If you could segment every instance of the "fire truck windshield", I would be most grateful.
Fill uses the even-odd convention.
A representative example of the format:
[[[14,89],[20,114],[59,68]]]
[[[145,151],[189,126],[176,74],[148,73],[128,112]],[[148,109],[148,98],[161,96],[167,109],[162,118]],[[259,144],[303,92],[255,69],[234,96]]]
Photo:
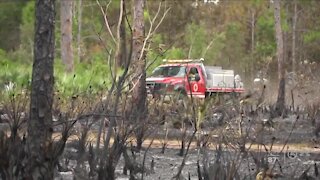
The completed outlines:
[[[154,77],[184,77],[186,73],[186,67],[182,66],[161,66],[159,67],[158,67],[153,71],[151,76]]]

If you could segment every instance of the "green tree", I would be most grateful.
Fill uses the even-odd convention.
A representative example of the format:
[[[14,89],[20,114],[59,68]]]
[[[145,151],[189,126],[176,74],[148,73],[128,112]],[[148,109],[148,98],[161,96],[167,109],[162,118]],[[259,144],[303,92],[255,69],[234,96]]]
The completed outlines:
[[[34,18],[35,10],[35,4],[33,1],[29,1],[24,7],[22,11],[22,21],[20,25],[21,47],[19,48],[17,53],[19,54],[18,56],[19,58],[23,58],[26,61],[31,62],[33,57],[33,50],[34,30],[35,16]]]
[[[299,33],[297,39],[301,41],[302,41],[300,51],[298,51],[302,56],[303,60],[307,59],[307,60],[315,62],[320,62],[320,54],[319,50],[320,36],[320,21],[318,17],[319,17],[320,13],[319,11],[320,3],[319,1],[304,1],[300,0],[299,3],[300,8],[298,18],[299,18],[299,22],[297,24],[297,32]]]
[[[207,42],[206,34],[203,26],[195,24],[196,23],[192,23],[188,25],[187,25],[185,38],[186,36],[186,42],[189,47],[188,50],[188,58],[198,59],[199,58],[203,58],[201,57],[205,49]]]
[[[245,35],[243,34],[242,33],[240,24],[236,23],[231,23],[227,25],[226,30],[226,38],[225,45],[223,50],[224,56],[224,65],[228,67],[230,67],[233,63],[233,65],[237,65],[241,67],[241,61],[243,60],[245,51],[245,38],[244,40]]]

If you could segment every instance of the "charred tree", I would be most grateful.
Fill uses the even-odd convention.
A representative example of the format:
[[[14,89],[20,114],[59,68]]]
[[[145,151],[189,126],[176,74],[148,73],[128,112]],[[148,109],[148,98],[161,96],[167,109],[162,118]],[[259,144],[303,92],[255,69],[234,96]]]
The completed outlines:
[[[137,149],[141,149],[142,144],[144,135],[144,126],[143,122],[146,117],[146,88],[145,86],[146,74],[145,70],[146,64],[144,48],[144,35],[145,31],[144,20],[144,8],[145,0],[134,0],[133,9],[133,24],[132,57],[132,63],[135,74],[133,81],[134,85],[133,89],[132,104],[133,115],[135,120],[139,127],[138,127],[136,132],[137,142]]]
[[[30,111],[30,119],[28,122],[27,153],[27,165],[24,179],[53,179],[53,172],[54,166],[51,160],[51,155],[50,151],[51,147],[52,127],[52,115],[53,93],[54,82],[53,69],[54,60],[55,22],[55,0],[36,0],[36,6],[35,17],[36,15],[35,26],[34,53],[34,59],[32,75]]]
[[[62,61],[64,64],[67,72],[72,72],[73,70],[73,61],[74,55],[73,57],[72,38],[72,11],[73,1],[71,0],[61,0],[61,8],[60,6],[61,14],[61,57]]]
[[[275,27],[275,31],[277,47],[277,51],[278,71],[278,77],[279,81],[278,90],[278,94],[277,101],[275,107],[275,115],[279,116],[283,114],[285,109],[285,75],[284,58],[284,54],[283,37],[281,25],[281,17],[280,0],[275,0],[273,1],[274,5],[274,11]]]

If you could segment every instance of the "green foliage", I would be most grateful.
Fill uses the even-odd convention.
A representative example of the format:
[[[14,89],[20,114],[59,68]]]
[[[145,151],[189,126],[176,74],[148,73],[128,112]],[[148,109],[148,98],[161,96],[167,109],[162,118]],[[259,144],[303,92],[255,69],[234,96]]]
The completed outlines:
[[[172,48],[168,50],[165,54],[165,58],[163,59],[181,59],[185,58],[185,54],[183,50],[179,48],[173,47]]]
[[[82,7],[81,40],[82,58],[84,61],[91,60],[95,56],[106,48],[113,53],[115,52],[115,45],[112,40],[106,28],[103,16],[97,3],[92,3],[92,1],[82,1]],[[116,0],[117,1],[110,1],[111,3],[109,4],[107,13],[109,22],[111,26],[112,31],[117,25],[118,18],[120,1]],[[77,7],[74,15],[73,28],[74,43],[74,47],[78,46],[76,39],[76,37],[78,34],[78,9]],[[104,8],[108,5],[109,1],[99,1]],[[59,39],[60,35],[56,35],[56,39],[60,40]],[[114,30],[114,36],[116,35]],[[61,30],[57,28],[59,31]],[[60,46],[60,42],[56,42],[59,43]]]
[[[22,25],[26,25],[28,24],[33,27],[34,26],[35,18],[35,3],[33,1],[29,1],[29,3],[28,1],[24,7],[23,6],[22,13]]]
[[[185,54],[183,50],[179,48],[171,47],[168,51],[163,54],[161,53],[163,52],[158,52],[155,50],[150,50],[147,54],[147,61],[149,66],[147,68],[147,74],[150,74],[153,70],[153,69],[161,64],[163,59],[183,59],[185,58]]]
[[[19,44],[20,41],[19,36],[19,26],[21,22],[21,18],[22,8],[24,6],[24,2],[9,1],[5,1],[0,3],[0,26],[1,24],[0,33],[0,38],[1,36],[0,45],[0,49],[3,49],[7,51],[11,51],[17,48]]]
[[[222,59],[223,59],[224,55],[223,51],[222,51],[225,47],[226,36],[225,32],[221,32],[223,33],[215,33],[208,37],[212,38],[208,45],[209,46],[211,42],[211,45],[207,50],[206,48],[206,53],[205,53],[203,58],[205,59],[206,64],[211,65],[220,64]]]
[[[190,49],[190,58],[201,58],[202,55],[207,43],[206,33],[204,27],[200,25],[194,24],[196,23],[192,23],[187,26],[185,38],[187,40],[185,40]]]
[[[151,18],[149,12],[150,11],[145,10],[144,13],[144,19],[148,19]]]
[[[164,56],[160,56],[159,53],[156,52],[152,50],[150,50],[147,54],[146,58],[147,60],[147,75],[151,73],[155,67],[159,66],[161,63]]]
[[[182,59],[186,58],[186,56],[184,50],[180,48],[172,47],[168,49],[167,47],[161,47],[164,46],[163,42],[163,38],[161,34],[154,34],[151,41],[152,42],[150,51],[149,49],[146,56],[147,62],[147,64],[150,65],[147,70],[147,74],[149,74],[153,69],[161,64],[163,59]]]
[[[315,41],[320,40],[320,30],[317,31],[315,30],[311,31],[310,31],[304,34],[303,39],[305,43],[310,43]]]
[[[287,12],[283,11],[281,13],[281,27],[283,32],[289,32],[289,31],[291,27],[290,28],[291,24],[285,19],[289,19],[290,17],[289,13],[288,15]]]
[[[22,61],[17,61],[10,59],[8,55],[4,52],[6,51],[0,49],[0,60],[1,58],[0,65],[1,69],[0,74],[0,89],[1,89],[10,82],[14,83],[16,86],[23,87],[28,86],[30,82],[31,74],[31,66],[21,62]]]
[[[244,55],[245,49],[245,43],[244,34],[242,34],[241,27],[242,26],[238,23],[231,23],[227,25],[226,31],[226,35],[225,46],[223,50],[224,56],[221,58],[223,58],[223,62],[219,62],[223,64],[222,65],[229,67],[232,65],[230,64],[239,65],[239,63],[242,59]]]
[[[263,15],[258,18],[257,25],[257,31],[256,35],[257,39],[256,44],[256,53],[261,55],[264,56],[272,56],[275,54],[276,46],[274,25],[273,11],[269,10]]]
[[[259,7],[257,6],[261,5],[261,3],[265,0],[251,0],[250,2],[253,7]]]
[[[34,17],[35,11],[35,3],[34,1],[30,1],[23,7],[22,12],[22,21],[20,27],[20,31],[21,43],[19,48],[15,53],[14,51],[14,56],[18,59],[22,59],[25,61],[32,62],[33,48],[34,33],[35,15]]]
[[[56,59],[55,62],[54,73],[55,71],[55,90],[59,92],[61,96],[71,96],[71,95],[84,93],[89,91],[92,92],[99,92],[106,89],[106,88],[110,87],[111,81],[109,67],[102,55],[97,54],[93,62],[91,63],[75,63],[75,71],[73,74],[69,74],[65,73],[65,69],[60,59]],[[0,83],[1,91],[3,91],[5,86],[10,82],[14,83],[17,89],[25,88],[29,88],[30,82],[31,82],[32,64],[20,61],[16,61],[9,59],[7,54],[2,50],[0,50],[0,65],[1,69],[0,74]]]
[[[312,30],[303,34],[302,39],[303,37],[303,41],[305,44],[305,53],[309,53],[308,54],[307,60],[308,59],[314,62],[320,62],[320,56],[319,45],[318,47],[320,40],[320,31],[316,30]]]
[[[161,48],[162,42],[163,44],[163,39],[161,35],[159,34],[154,34],[152,37],[150,49],[147,52],[146,56],[147,66],[148,66],[146,70],[147,70],[147,74],[151,73],[154,68],[161,64],[162,60],[165,56],[164,54],[165,48],[164,50],[162,46]]]
[[[109,75],[110,70],[108,65],[104,59],[99,58],[100,55],[97,55],[96,60],[91,63],[76,63],[74,69],[76,70],[71,74],[65,73],[64,66],[61,62],[61,60],[56,60],[55,67],[55,87],[57,91],[61,94],[65,96],[69,96],[77,94],[78,95],[84,93],[88,91],[93,92],[99,92],[108,88],[112,82],[110,74]]]
[[[152,37],[152,42],[157,45],[158,45],[162,43],[163,43],[163,39],[161,34],[154,34]]]

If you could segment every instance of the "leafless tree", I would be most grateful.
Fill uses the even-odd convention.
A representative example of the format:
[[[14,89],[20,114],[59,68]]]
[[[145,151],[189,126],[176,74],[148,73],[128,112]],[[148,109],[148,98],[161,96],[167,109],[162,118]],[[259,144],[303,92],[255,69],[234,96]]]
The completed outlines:
[[[142,54],[138,53],[134,56],[132,55],[136,46],[142,47],[141,52],[144,52],[146,48],[148,48],[147,38],[151,38],[151,34],[159,25],[152,29],[146,38],[142,36],[137,37],[142,39],[138,39],[141,44],[136,44],[134,33],[135,31],[132,29],[128,19],[124,0],[120,0],[120,7],[119,16],[116,33],[113,33],[107,14],[108,9],[110,2],[105,5],[98,0],[97,3],[103,16],[106,29],[109,36],[112,41],[112,46],[105,45],[106,52],[108,52],[109,56],[110,71],[112,78],[112,85],[108,92],[106,99],[103,104],[104,113],[108,121],[106,130],[104,128],[106,124],[105,119],[101,119],[101,125],[99,129],[97,143],[97,148],[100,147],[100,139],[102,136],[103,138],[104,145],[102,150],[97,149],[96,162],[98,178],[103,179],[114,179],[115,175],[114,172],[117,164],[122,154],[127,148],[126,139],[134,132],[141,129],[141,124],[133,123],[133,121],[137,121],[137,116],[136,111],[131,108],[139,106],[135,106],[136,102],[132,100],[131,96],[123,96],[124,90],[128,83],[130,83],[129,77],[139,77],[135,80],[140,80],[141,73],[145,73],[145,64],[138,74],[136,70],[140,63],[141,58],[142,60]],[[126,22],[132,35],[131,39],[132,43],[127,55],[123,56],[118,54],[123,53],[122,49],[123,41],[124,41],[121,32],[125,22]],[[120,75],[115,72],[116,63],[123,60],[124,56],[127,58],[123,65],[124,70]],[[114,50],[115,54],[111,54],[110,47]],[[142,131],[138,131],[145,135],[145,129],[142,129]],[[144,104],[146,103],[145,96],[144,97]],[[105,131],[106,133],[103,137],[102,134]],[[99,36],[102,43],[103,39]],[[130,91],[126,93],[132,93],[131,89]],[[133,56],[137,59],[132,59]],[[142,19],[143,17],[143,10],[142,12]],[[133,88],[137,87],[136,84]]]
[[[82,8],[83,4],[82,0],[79,0],[78,3],[78,25],[77,40],[77,51],[78,61],[81,62],[81,40],[82,24]]]
[[[297,1],[295,0],[293,1],[294,7],[293,17],[292,32],[292,72],[295,72],[296,68],[296,28],[298,16],[297,7]]]
[[[133,107],[132,107],[136,121],[135,123],[141,123],[146,117],[147,108],[146,105],[146,86],[145,82],[146,76],[145,68],[146,66],[146,62],[144,48],[145,37],[144,14],[144,8],[145,0],[134,0],[133,9],[133,30],[132,53],[132,64],[136,74],[138,75],[132,80],[135,84],[133,91],[132,97]],[[143,132],[142,125],[140,129],[136,132],[137,140],[137,149],[141,149],[142,144]]]
[[[274,11],[275,27],[275,31],[277,46],[277,50],[278,70],[278,77],[279,81],[278,90],[278,96],[275,108],[276,112],[277,115],[281,115],[284,113],[285,107],[285,74],[284,59],[284,55],[283,38],[281,24],[281,14],[280,1],[282,0],[275,0],[273,1],[274,5]]]
[[[61,58],[63,63],[65,64],[66,68],[65,68],[67,72],[71,72],[73,69],[74,60],[73,62],[74,55],[73,57],[72,37],[72,10],[73,2],[75,1],[69,0],[61,0],[60,10],[61,14]]]

